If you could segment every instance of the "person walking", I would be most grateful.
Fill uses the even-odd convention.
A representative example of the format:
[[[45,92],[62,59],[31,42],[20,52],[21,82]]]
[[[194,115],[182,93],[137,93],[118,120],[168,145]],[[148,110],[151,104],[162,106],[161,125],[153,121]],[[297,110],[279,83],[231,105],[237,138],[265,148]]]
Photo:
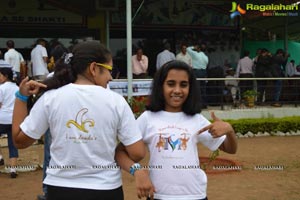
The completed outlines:
[[[258,56],[255,69],[255,77],[260,78],[271,78],[272,76],[271,68],[272,60],[272,56],[270,52],[267,49],[263,48],[261,50],[261,54]],[[267,98],[267,80],[257,80],[257,89],[258,93],[257,104],[262,105]]]
[[[13,73],[12,66],[4,61],[5,60],[0,60],[0,135],[7,134],[8,140],[7,138],[8,143],[9,155],[9,165],[7,165],[9,169],[11,179],[17,177],[17,159],[19,156],[18,151],[13,142],[12,133],[12,121],[13,111],[15,99],[15,92],[18,91],[18,87],[13,80]],[[2,153],[0,147],[0,165],[4,165],[4,161]]]
[[[12,67],[13,65],[14,78],[17,84],[19,84],[21,80],[21,67],[24,67],[25,63],[24,59],[22,55],[22,54],[15,49],[15,44],[13,40],[8,40],[6,43],[7,48],[8,50],[4,55],[4,60],[10,64]]]
[[[272,77],[277,78],[281,78],[285,76],[285,65],[286,65],[289,54],[282,49],[277,49],[276,53],[272,58],[271,70],[272,72]],[[273,88],[274,86],[273,95],[273,101],[271,105],[275,107],[281,107],[282,105],[280,102],[281,93],[282,89],[282,80],[278,79],[278,80],[273,81]]]
[[[38,39],[37,42],[36,46],[32,49],[31,54],[32,72],[33,78],[37,80],[44,80],[47,76],[49,73],[47,66],[48,59],[48,55],[47,51],[45,47],[46,45],[46,41],[43,39]]]
[[[250,52],[247,50],[245,50],[244,53],[244,57],[239,60],[238,63],[236,71],[236,76],[240,78],[253,78],[253,71],[254,64],[253,60],[249,58]],[[240,80],[239,82],[239,86],[241,94],[242,98],[243,97],[243,93],[248,90],[253,90],[253,80]]]

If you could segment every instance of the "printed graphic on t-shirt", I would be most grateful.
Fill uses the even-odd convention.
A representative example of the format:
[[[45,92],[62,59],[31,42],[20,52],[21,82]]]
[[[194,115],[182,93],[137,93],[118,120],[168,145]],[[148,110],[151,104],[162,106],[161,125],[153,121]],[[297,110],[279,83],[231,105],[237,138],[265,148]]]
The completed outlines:
[[[66,124],[67,127],[70,128],[74,127],[78,129],[79,131],[85,133],[78,136],[69,136],[67,132],[66,138],[74,141],[74,143],[86,143],[89,141],[98,139],[96,137],[89,134],[89,131],[87,127],[93,128],[95,124],[94,120],[92,119],[87,119],[85,116],[88,111],[88,109],[86,108],[82,108],[76,115],[75,120],[68,120],[68,122]]]
[[[191,135],[187,133],[182,132],[184,133],[178,134],[162,133],[158,133],[159,136],[156,145],[156,147],[160,153],[161,150],[173,150],[171,151],[180,150],[186,150],[188,145],[187,145],[190,138],[186,135]]]
[[[186,150],[188,146],[187,143],[188,142],[190,138],[187,136],[192,135],[188,133],[189,131],[185,128],[179,127],[181,126],[172,125],[168,125],[168,126],[161,128],[158,129],[159,132],[156,134],[158,135],[157,139],[156,148],[158,148],[159,153],[162,150],[173,150],[171,151],[180,150]]]
[[[94,127],[94,120],[90,119],[85,119],[84,121],[84,116],[88,111],[88,109],[86,108],[84,108],[80,110],[77,114],[75,118],[75,120],[69,120],[66,125],[67,125],[68,128],[70,128],[72,124],[73,125],[78,129],[83,132],[88,133],[88,130],[87,130],[85,125],[88,124],[89,124],[89,127]],[[80,119],[80,121],[77,120]]]

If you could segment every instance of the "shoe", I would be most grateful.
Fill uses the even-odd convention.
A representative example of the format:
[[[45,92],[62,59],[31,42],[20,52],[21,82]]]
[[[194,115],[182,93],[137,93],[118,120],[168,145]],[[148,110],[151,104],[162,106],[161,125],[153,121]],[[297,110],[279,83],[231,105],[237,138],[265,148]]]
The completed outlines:
[[[16,178],[18,174],[15,172],[11,172],[10,174],[11,178]]]
[[[37,200],[47,200],[47,199],[46,195],[38,195],[37,198]]]
[[[1,159],[0,162],[0,166],[4,165],[4,159]]]
[[[273,103],[275,104],[271,104],[271,106],[277,107],[281,107],[282,105],[278,103]]]

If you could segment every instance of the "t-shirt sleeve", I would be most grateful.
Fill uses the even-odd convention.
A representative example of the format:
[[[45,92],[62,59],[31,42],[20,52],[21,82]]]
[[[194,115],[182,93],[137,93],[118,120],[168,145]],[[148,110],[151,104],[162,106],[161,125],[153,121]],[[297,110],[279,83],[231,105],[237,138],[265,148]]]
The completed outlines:
[[[121,142],[126,146],[130,145],[142,139],[141,133],[138,128],[135,118],[127,102],[125,100],[123,101],[122,102],[122,111],[120,115],[120,123],[118,129],[118,137]]]
[[[138,127],[141,132],[143,139],[146,137],[146,133],[147,119],[147,112],[142,113],[138,118],[137,121]]]
[[[24,62],[24,59],[21,53],[19,53],[20,62]]]
[[[207,131],[204,132],[198,135],[198,141],[201,142],[201,143],[212,151],[213,151],[217,150],[222,143],[223,143],[226,138],[226,136],[225,135],[218,138],[213,138],[209,132]],[[206,118],[201,115],[200,118],[200,119],[202,122],[202,126],[199,130],[204,127],[209,125],[210,124],[211,124]]]
[[[47,115],[45,106],[43,105],[44,101],[44,96],[46,95],[42,95],[34,105],[29,114],[21,124],[20,127],[21,129],[24,133],[25,134],[31,138],[36,139],[38,139],[45,133],[49,126],[48,123]]]
[[[42,48],[42,57],[48,57],[48,56],[46,48]]]
[[[3,93],[1,86],[0,89],[0,103],[4,102],[3,101],[4,96]],[[1,107],[1,106],[0,105],[0,107]]]

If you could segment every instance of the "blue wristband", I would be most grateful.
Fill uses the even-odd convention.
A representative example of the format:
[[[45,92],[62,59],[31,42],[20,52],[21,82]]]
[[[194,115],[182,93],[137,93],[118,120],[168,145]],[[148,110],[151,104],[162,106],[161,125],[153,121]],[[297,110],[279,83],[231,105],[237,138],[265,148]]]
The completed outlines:
[[[26,96],[22,95],[18,90],[15,94],[16,98],[17,98],[22,101],[25,102],[27,102],[29,97],[30,96]]]
[[[134,163],[130,168],[130,174],[133,175],[134,175],[135,171],[140,170],[142,168],[140,164],[138,163]]]

